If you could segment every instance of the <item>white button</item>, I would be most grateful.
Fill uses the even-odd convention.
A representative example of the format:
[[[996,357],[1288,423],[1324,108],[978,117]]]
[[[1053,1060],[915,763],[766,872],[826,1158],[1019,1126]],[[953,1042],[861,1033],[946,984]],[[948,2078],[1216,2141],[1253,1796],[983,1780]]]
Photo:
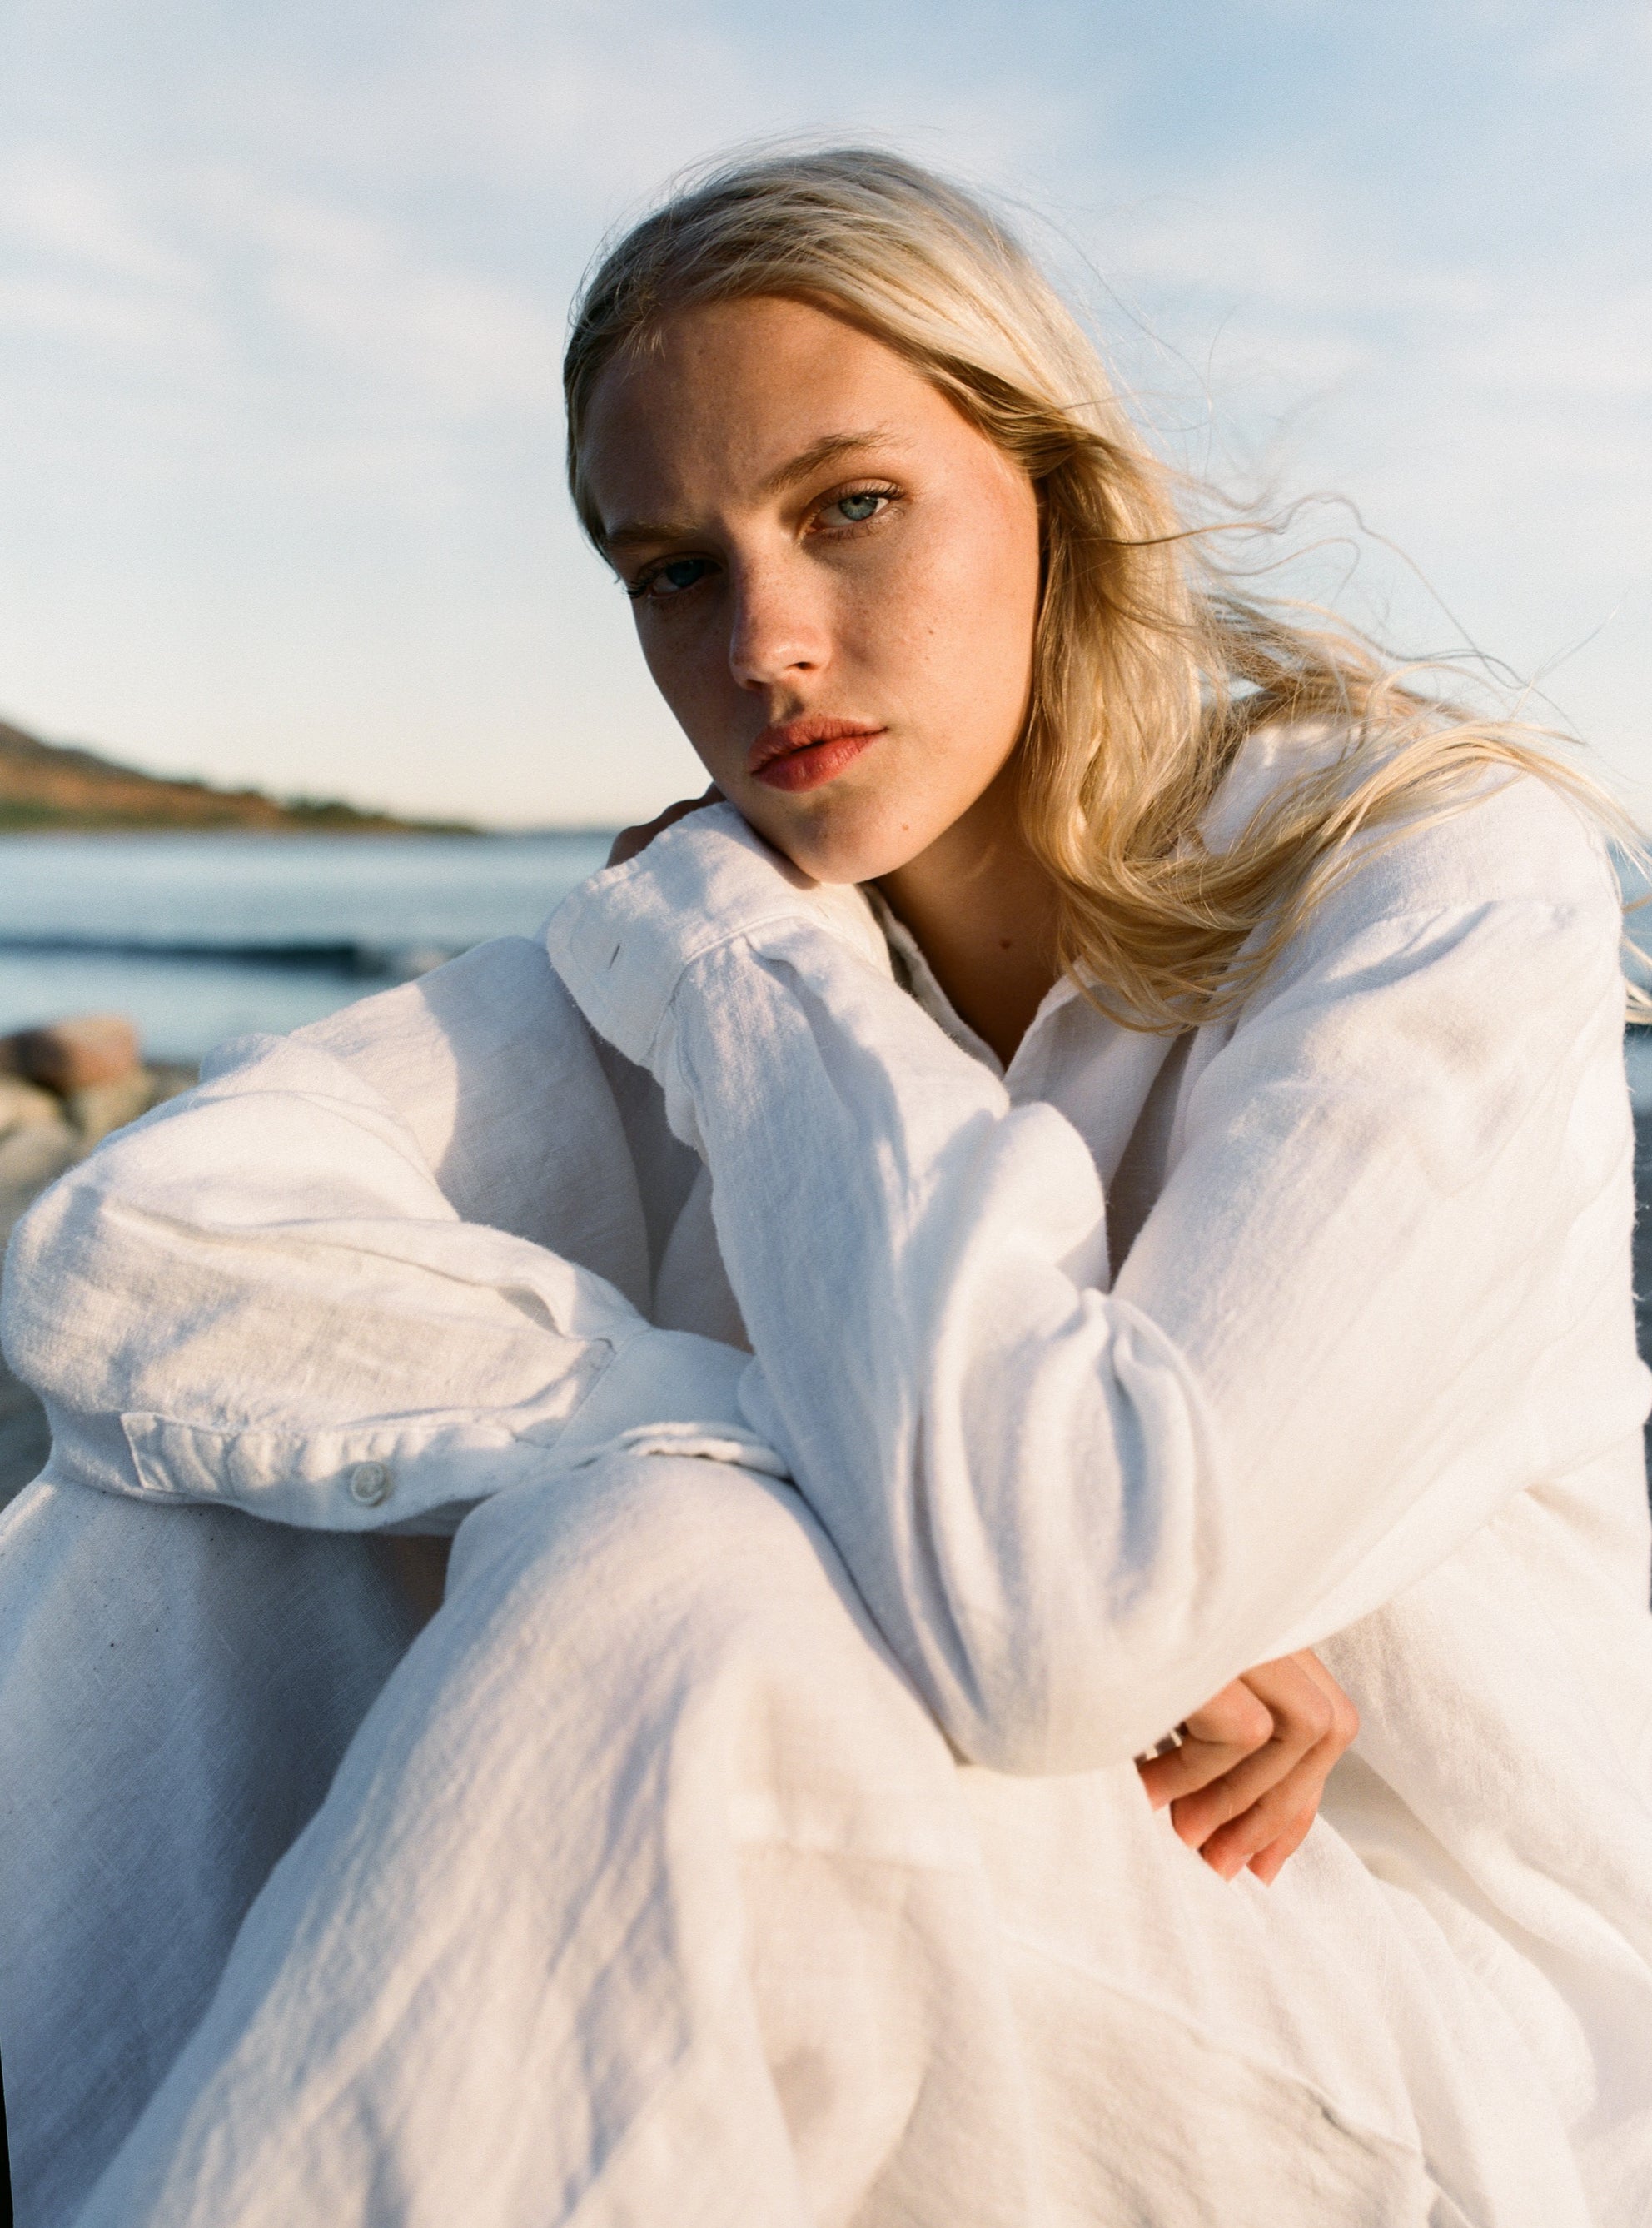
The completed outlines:
[[[380,1504],[390,1495],[394,1485],[390,1471],[383,1463],[368,1461],[356,1464],[350,1473],[348,1489],[352,1498],[361,1506],[373,1507]]]

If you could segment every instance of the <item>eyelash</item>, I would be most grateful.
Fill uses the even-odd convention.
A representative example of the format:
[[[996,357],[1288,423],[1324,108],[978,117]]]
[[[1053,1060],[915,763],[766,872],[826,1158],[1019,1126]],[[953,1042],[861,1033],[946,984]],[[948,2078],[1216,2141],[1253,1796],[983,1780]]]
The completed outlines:
[[[827,509],[862,496],[875,496],[884,499],[883,507],[864,521],[846,522],[832,531],[841,533],[856,533],[873,524],[884,515],[887,509],[900,500],[901,490],[887,483],[869,482],[837,490],[824,501],[819,509]]]
[[[826,530],[839,538],[856,535],[875,526],[901,498],[901,490],[887,483],[870,482],[838,490],[817,504],[817,512],[862,496],[875,496],[885,499],[880,508],[863,521],[846,521]],[[630,601],[675,602],[701,584],[695,580],[669,597],[650,598],[649,592],[654,581],[674,565],[709,561],[688,556],[667,558],[646,569],[635,582],[620,584]]]

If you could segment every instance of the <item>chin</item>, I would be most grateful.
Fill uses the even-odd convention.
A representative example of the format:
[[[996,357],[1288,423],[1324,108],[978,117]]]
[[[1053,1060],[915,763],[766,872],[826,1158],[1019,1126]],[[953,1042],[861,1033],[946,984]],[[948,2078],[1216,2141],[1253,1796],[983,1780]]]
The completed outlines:
[[[820,800],[816,810],[805,813],[775,808],[775,799],[766,795],[760,799],[740,798],[740,809],[768,842],[783,853],[799,870],[818,882],[838,885],[866,883],[899,870],[928,847],[935,832],[926,826],[892,824],[888,810],[857,809],[857,800]]]

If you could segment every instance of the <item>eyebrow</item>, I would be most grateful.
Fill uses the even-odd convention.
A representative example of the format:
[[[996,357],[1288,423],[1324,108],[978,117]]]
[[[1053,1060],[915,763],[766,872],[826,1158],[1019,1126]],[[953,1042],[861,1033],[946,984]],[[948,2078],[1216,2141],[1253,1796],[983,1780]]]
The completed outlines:
[[[890,427],[873,428],[826,435],[775,469],[762,482],[758,492],[765,496],[779,494],[810,478],[821,469],[849,455],[871,447],[903,445]],[[629,521],[603,535],[602,547],[607,553],[692,538],[693,527],[673,522]]]
[[[889,427],[875,427],[855,432],[826,435],[769,475],[762,484],[761,492],[769,495],[782,492],[813,476],[815,472],[855,451],[870,447],[903,445]]]

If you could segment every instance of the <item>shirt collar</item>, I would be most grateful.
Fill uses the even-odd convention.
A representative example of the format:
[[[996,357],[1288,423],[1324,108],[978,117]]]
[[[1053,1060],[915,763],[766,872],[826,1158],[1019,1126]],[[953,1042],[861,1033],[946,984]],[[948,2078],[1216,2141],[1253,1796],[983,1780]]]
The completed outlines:
[[[889,946],[895,979],[922,1007],[951,1040],[1002,1079],[1007,1072],[994,1051],[959,1015],[938,982],[922,948],[874,884],[860,885]],[[1081,994],[1070,975],[1062,974],[1044,996],[1011,1066],[1016,1066],[1058,1009]]]

